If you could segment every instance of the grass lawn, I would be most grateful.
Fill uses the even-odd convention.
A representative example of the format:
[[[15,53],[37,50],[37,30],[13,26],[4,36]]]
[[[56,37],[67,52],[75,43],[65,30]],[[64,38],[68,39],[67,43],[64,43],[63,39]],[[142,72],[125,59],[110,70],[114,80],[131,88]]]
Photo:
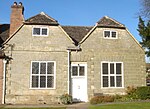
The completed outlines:
[[[65,107],[53,108],[9,108],[1,107],[0,109],[67,109]]]
[[[88,109],[150,109],[150,102],[145,102],[139,103],[135,102],[137,103],[132,103],[118,104],[114,104],[102,105],[90,106],[90,108]]]

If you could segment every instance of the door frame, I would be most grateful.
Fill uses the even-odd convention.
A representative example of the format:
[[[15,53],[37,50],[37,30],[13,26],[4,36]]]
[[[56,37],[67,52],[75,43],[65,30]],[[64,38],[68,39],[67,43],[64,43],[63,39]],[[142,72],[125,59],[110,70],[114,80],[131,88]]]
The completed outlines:
[[[71,94],[73,97],[72,92],[72,87],[73,89],[72,82],[72,78],[79,78],[85,77],[86,93],[85,91],[86,95],[86,99],[85,102],[88,102],[88,91],[87,78],[87,62],[71,62],[71,88],[70,86],[71,90]],[[72,75],[72,66],[78,66],[79,65],[86,67],[85,68],[85,76],[81,76],[81,77],[79,75],[74,77]]]

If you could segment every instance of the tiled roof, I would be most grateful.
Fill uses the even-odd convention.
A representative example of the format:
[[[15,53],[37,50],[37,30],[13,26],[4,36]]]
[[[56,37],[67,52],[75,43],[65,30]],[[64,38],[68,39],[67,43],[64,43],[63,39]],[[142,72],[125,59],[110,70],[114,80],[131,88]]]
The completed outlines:
[[[104,27],[117,28],[125,28],[125,26],[117,21],[107,16],[105,16],[102,18],[97,22],[98,26]]]
[[[10,24],[0,24],[0,46],[9,36],[9,32]]]
[[[54,19],[49,16],[43,12],[41,12],[41,13],[34,16],[24,21],[26,22],[23,23],[28,24],[39,24],[52,25],[58,25],[58,22]]]
[[[75,45],[79,45],[78,44],[85,36],[92,28],[93,27],[81,26],[62,26],[62,27],[66,33],[70,36],[75,43]]]

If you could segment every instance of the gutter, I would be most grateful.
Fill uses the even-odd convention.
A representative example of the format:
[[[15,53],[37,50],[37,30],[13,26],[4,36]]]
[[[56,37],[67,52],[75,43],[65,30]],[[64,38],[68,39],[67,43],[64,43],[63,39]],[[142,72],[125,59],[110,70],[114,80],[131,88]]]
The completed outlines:
[[[71,87],[71,51],[81,51],[81,50],[80,46],[76,46],[78,47],[69,47],[67,48],[68,56],[68,94],[71,94],[71,89],[70,91]]]
[[[6,66],[7,60],[4,59],[3,62],[3,86],[2,99],[2,104],[5,104],[5,92],[6,80]]]
[[[70,79],[71,81],[70,70],[71,66],[70,63],[70,59],[71,51],[69,50],[67,50],[68,54],[68,94],[70,94]]]

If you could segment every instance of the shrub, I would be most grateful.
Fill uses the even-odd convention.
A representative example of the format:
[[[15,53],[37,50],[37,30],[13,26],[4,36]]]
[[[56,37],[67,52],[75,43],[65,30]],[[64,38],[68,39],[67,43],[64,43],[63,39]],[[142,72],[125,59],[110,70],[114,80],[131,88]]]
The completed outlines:
[[[150,99],[150,87],[146,86],[142,86],[144,87],[138,87],[136,91],[136,94],[138,98],[139,99],[143,100]]]
[[[126,92],[128,95],[131,95],[135,93],[136,92],[136,88],[133,86],[128,86]]]
[[[72,96],[68,94],[64,94],[60,96],[60,100],[62,104],[71,104],[72,102]]]
[[[98,104],[103,102],[103,100],[104,96],[94,96],[90,101],[91,104]]]
[[[115,98],[114,96],[104,96],[103,101],[104,102],[114,102]]]
[[[115,100],[114,96],[110,96],[109,94],[109,96],[107,95],[105,96],[94,96],[90,101],[91,104],[98,104],[104,102],[114,102],[114,98]]]
[[[127,97],[126,95],[127,99],[131,100],[136,99],[137,99],[137,93],[136,95],[137,88],[136,88],[133,86],[128,86],[126,91],[127,95]]]

